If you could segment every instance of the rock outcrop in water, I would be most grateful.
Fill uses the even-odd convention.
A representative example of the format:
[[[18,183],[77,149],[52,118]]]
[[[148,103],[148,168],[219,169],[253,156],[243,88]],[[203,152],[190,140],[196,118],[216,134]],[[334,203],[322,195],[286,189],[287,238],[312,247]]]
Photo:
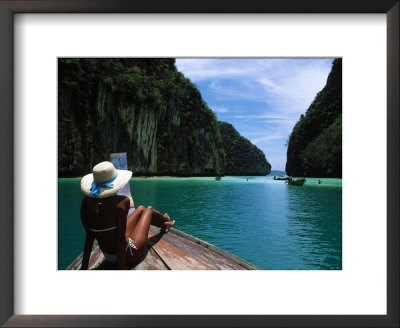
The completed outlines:
[[[342,178],[342,59],[335,59],[325,87],[319,92],[308,109],[305,115],[301,115],[300,119],[296,124],[290,136],[288,144],[287,155],[286,171],[288,175],[297,176],[333,177]]]
[[[127,152],[129,169],[136,175],[213,176],[223,174],[226,164],[226,157],[216,116],[203,100],[198,90],[192,82],[176,70],[175,59],[117,59],[60,59],[58,77],[58,167],[59,177],[78,176],[88,173],[96,163],[109,159],[109,154],[116,152]],[[252,168],[247,174],[260,171]],[[260,163],[255,163],[255,167],[259,167]]]
[[[270,173],[271,169],[271,165],[266,159],[264,153],[247,139],[241,136],[231,124],[224,122],[219,122],[219,126],[223,143],[223,147],[225,151],[227,164],[224,170],[224,175],[266,175]]]

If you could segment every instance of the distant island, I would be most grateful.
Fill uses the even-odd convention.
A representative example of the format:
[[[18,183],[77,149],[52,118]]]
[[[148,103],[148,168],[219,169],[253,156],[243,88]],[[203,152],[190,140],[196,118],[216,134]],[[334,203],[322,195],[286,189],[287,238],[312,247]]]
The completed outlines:
[[[196,86],[177,69],[173,58],[152,59],[148,58],[83,58],[66,58],[58,60],[58,177],[80,176],[89,172],[94,165],[109,158],[109,153],[120,152],[127,152],[129,168],[137,176],[150,176],[159,175],[184,176],[259,175],[267,175],[272,168],[262,151],[238,133],[231,124],[223,122],[218,122],[214,113],[206,104]]]
[[[286,174],[286,172],[285,171],[277,170],[271,170],[269,174],[271,176],[285,176]]]
[[[271,165],[266,159],[263,151],[254,145],[247,139],[241,136],[231,124],[224,122],[219,122],[219,128],[222,136],[223,146],[226,156],[226,166],[224,170],[224,175],[266,175],[270,173],[271,169]]]
[[[331,71],[327,79],[326,85],[316,96],[304,115],[302,115],[294,127],[288,142],[286,170],[287,174],[293,176],[304,176],[342,178],[342,59],[334,59]]]

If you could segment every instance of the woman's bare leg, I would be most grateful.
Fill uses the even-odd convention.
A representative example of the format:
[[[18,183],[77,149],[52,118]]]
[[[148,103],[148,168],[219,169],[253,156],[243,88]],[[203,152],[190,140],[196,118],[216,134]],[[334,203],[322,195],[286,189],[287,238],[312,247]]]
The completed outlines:
[[[131,238],[137,250],[131,249],[126,252],[128,262],[133,262],[138,260],[143,252],[144,251],[148,236],[150,226],[152,217],[152,208],[146,208],[140,212],[141,214],[135,226],[130,234],[126,234],[127,244]],[[135,210],[134,214],[137,211]]]
[[[170,221],[168,214],[163,215],[150,206],[145,209],[139,207],[132,215],[131,221],[129,222],[129,226],[134,228],[128,232],[128,222],[127,224],[126,235],[127,239],[129,238],[134,239],[136,247],[140,250],[146,244],[149,230],[151,224],[164,228],[165,228],[167,232],[170,226],[174,225],[175,221]]]
[[[137,249],[135,250],[127,251],[127,257],[128,262],[134,262],[138,260],[141,256],[145,248],[147,242],[149,230],[151,224],[164,228],[164,232],[168,232],[169,227],[175,224],[175,221],[170,221],[168,214],[163,215],[159,212],[155,210],[150,206],[145,209],[143,206],[139,206],[134,212],[128,219],[126,233],[126,241],[128,245],[130,237]],[[128,225],[131,230],[128,231]]]
[[[143,213],[145,209],[143,206],[140,206],[135,209],[135,210],[127,219],[126,230],[126,234],[125,234],[127,238],[131,235],[140,218]]]

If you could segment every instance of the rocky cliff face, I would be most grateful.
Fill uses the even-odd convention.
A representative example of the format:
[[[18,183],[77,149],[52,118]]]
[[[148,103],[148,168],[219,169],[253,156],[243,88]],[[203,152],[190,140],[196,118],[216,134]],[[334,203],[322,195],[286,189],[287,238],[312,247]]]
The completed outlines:
[[[219,126],[214,113],[206,104],[194,84],[177,71],[174,59],[59,59],[58,74],[58,159],[59,177],[80,176],[91,172],[93,166],[99,162],[109,160],[109,153],[127,152],[128,168],[136,175],[214,176],[224,174],[234,174],[259,175],[268,172],[265,156],[257,153],[256,148],[248,141],[239,140],[243,145],[233,151],[227,136],[236,136],[233,126],[222,140]],[[225,171],[226,157],[223,145],[227,146],[230,164]],[[243,158],[251,156],[251,161],[237,165]]]
[[[174,59],[59,59],[59,100],[58,113],[59,129],[58,150],[59,176],[75,176],[88,173],[97,162],[108,160],[110,152],[127,152],[129,169],[136,175],[216,175],[221,173],[225,165],[225,157],[215,115],[203,101],[199,92],[192,83],[176,70]]]
[[[305,115],[301,115],[300,119],[296,124],[290,136],[288,144],[286,169],[287,175],[297,176],[332,177],[342,177],[342,59],[335,59],[325,87],[319,92],[308,109]]]
[[[223,147],[225,151],[227,164],[223,173],[226,175],[259,175],[261,176],[269,174],[271,170],[271,165],[266,159],[264,153],[247,139],[241,136],[231,124],[224,122],[219,122],[219,126],[223,143]]]

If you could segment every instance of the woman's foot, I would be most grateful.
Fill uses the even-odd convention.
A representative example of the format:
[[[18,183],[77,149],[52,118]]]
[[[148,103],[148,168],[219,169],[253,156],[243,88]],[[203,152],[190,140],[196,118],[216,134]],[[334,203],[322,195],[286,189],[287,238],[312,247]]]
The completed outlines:
[[[162,216],[165,218],[164,227],[164,231],[166,234],[169,230],[169,228],[175,224],[175,220],[171,221],[170,222],[170,218],[168,214],[166,213]]]
[[[170,215],[169,217],[168,213],[165,213],[163,216],[164,220],[166,221],[170,221]]]

